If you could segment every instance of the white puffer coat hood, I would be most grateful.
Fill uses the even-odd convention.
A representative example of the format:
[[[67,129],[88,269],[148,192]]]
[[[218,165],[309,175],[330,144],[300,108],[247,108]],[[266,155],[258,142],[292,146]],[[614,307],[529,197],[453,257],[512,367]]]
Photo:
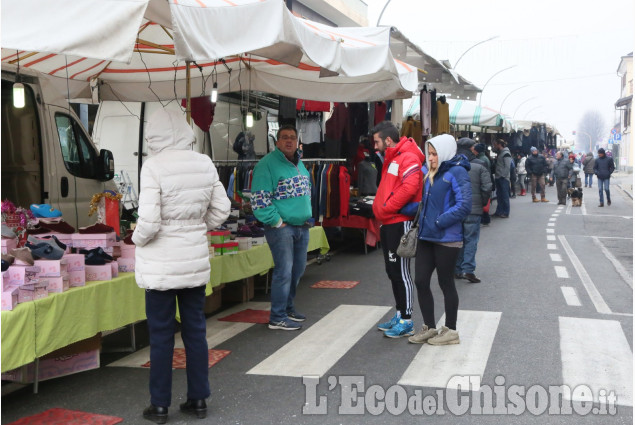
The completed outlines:
[[[215,228],[224,222],[229,214],[230,202],[210,157],[190,150],[195,136],[180,112],[160,110],[151,117],[146,128],[148,147],[152,154],[144,163],[142,169],[138,212],[139,216],[132,240],[136,244],[135,257],[135,276],[138,286],[147,289],[163,290],[187,288],[205,285],[210,279],[210,264],[206,231]]]

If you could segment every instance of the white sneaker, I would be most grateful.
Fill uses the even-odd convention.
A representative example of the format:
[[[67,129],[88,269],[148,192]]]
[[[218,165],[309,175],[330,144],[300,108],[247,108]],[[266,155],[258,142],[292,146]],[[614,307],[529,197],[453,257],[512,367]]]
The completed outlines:
[[[413,336],[409,337],[408,340],[410,343],[419,344],[423,344],[429,339],[439,334],[435,328],[429,328],[428,326],[424,325],[421,330]]]
[[[459,344],[460,342],[458,331],[450,329],[446,326],[442,326],[441,330],[438,335],[427,340],[428,343],[432,345],[444,345]]]

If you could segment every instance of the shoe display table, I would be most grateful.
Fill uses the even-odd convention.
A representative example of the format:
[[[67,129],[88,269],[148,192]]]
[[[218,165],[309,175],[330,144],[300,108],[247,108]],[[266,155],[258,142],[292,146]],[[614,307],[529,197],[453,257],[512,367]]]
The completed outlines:
[[[121,273],[110,281],[92,281],[81,287],[76,287],[61,293],[53,293],[42,299],[18,304],[13,311],[1,311],[1,331],[2,373],[32,362],[40,357],[73,343],[89,338],[103,331],[118,329],[146,318],[144,291],[136,285],[134,273]],[[210,259],[211,267],[210,283],[207,285],[206,294],[211,294],[215,286],[263,273],[273,267],[273,260],[268,245],[264,244],[233,255],[221,256]],[[310,230],[309,252],[319,248],[323,255],[330,248],[322,227],[315,227]]]

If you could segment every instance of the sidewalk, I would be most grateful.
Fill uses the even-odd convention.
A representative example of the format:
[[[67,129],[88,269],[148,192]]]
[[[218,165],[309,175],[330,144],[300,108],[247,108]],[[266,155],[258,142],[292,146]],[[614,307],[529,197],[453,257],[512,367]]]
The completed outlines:
[[[616,172],[611,176],[611,180],[614,180],[616,185],[621,189],[633,200],[633,174],[622,172]]]

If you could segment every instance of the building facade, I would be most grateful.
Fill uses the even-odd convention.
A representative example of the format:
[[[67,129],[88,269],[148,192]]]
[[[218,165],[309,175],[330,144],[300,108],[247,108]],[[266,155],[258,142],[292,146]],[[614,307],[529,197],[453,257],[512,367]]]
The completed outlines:
[[[616,158],[616,165],[618,169],[629,172],[633,171],[632,120],[633,77],[633,76],[633,52],[621,58],[617,71],[618,76],[621,78],[621,89],[619,98],[614,105],[619,112],[619,128],[615,129],[615,134],[612,134],[614,149],[618,153],[619,159]]]

